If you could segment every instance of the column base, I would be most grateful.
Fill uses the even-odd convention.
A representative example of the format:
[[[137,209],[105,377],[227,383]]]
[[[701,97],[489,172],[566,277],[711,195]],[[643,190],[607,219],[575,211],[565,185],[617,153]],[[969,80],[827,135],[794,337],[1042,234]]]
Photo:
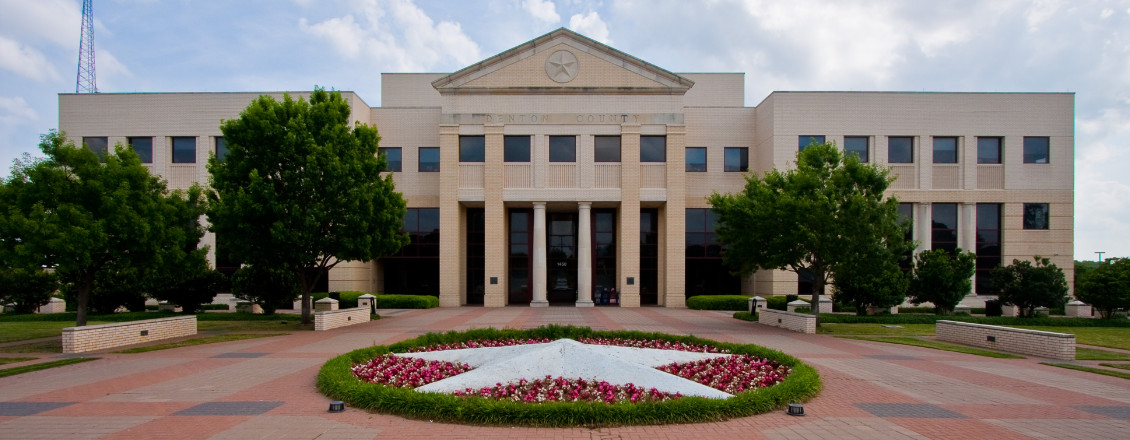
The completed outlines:
[[[581,308],[582,307],[594,307],[594,302],[591,300],[579,300],[575,302],[575,307]]]
[[[548,307],[549,305],[548,301],[546,300],[534,300],[530,302],[530,307]]]

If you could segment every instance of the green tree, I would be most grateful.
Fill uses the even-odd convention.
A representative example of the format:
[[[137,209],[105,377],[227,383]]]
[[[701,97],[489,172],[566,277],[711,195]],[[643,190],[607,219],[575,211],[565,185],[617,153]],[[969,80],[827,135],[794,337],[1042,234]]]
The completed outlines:
[[[387,167],[383,157],[376,155],[379,138],[376,128],[361,123],[349,124],[350,107],[338,92],[327,92],[320,88],[311,93],[309,102],[286,95],[281,103],[268,96],[261,96],[250,104],[237,119],[224,121],[221,127],[229,151],[225,159],[210,158],[208,164],[212,193],[208,219],[221,247],[237,262],[262,267],[292,271],[301,289],[303,322],[310,321],[310,294],[320,277],[342,261],[369,261],[395,252],[409,240],[401,230],[406,204],[395,188],[391,175],[382,178],[379,173]]]
[[[301,293],[299,283],[293,270],[274,268],[264,265],[247,265],[237,270],[231,277],[232,293],[237,297],[260,305],[265,314],[273,314],[279,306],[292,301]]]
[[[59,279],[74,290],[77,311],[76,326],[85,325],[89,298],[100,273],[108,268],[115,270],[144,267],[157,259],[161,250],[171,246],[180,246],[185,224],[170,217],[167,211],[171,199],[190,204],[204,203],[199,191],[187,197],[179,192],[168,193],[164,182],[149,173],[132,150],[118,145],[113,153],[100,157],[88,149],[76,147],[65,139],[64,134],[53,131],[43,137],[40,146],[46,158],[17,164],[0,194],[0,236],[5,241],[6,255],[18,259],[22,267],[52,267]]]
[[[1077,299],[1093,306],[1103,318],[1111,318],[1115,310],[1121,308],[1130,309],[1130,259],[1124,258],[1109,258],[1089,269],[1085,275],[1076,278],[1075,295]]]
[[[950,314],[959,302],[972,291],[972,277],[975,270],[976,255],[970,252],[964,252],[959,248],[953,253],[940,249],[921,252],[916,258],[913,276],[910,281],[909,296],[913,304],[917,305],[926,302],[934,303],[936,314]]]
[[[0,304],[13,304],[15,313],[34,313],[37,308],[48,303],[52,295],[58,288],[58,280],[54,274],[41,270],[5,267],[0,269],[0,295]]]
[[[752,173],[746,177],[747,183],[743,191],[735,194],[712,194],[709,199],[719,220],[718,238],[726,247],[723,255],[725,263],[738,273],[746,275],[760,269],[777,269],[810,273],[813,279],[813,304],[824,293],[826,284],[835,278],[850,279],[849,271],[857,269],[857,262],[879,262],[883,267],[898,260],[911,245],[905,239],[905,225],[898,222],[897,201],[883,196],[891,181],[888,171],[879,166],[860,163],[857,156],[844,157],[833,143],[814,144],[798,153],[796,168],[787,171],[773,170],[760,177]]]
[[[1033,259],[1035,263],[1013,259],[1012,265],[995,267],[991,274],[992,283],[998,291],[999,299],[1004,305],[1014,305],[1018,307],[1020,317],[1035,317],[1035,307],[1061,307],[1068,301],[1068,288],[1064,272],[1047,258],[1036,256]]]
[[[862,315],[866,314],[868,308],[885,309],[901,304],[905,301],[910,278],[908,273],[902,270],[896,261],[887,260],[874,265],[856,264],[854,269],[846,268],[838,271],[834,280],[836,301],[846,304],[854,304],[857,314]]]

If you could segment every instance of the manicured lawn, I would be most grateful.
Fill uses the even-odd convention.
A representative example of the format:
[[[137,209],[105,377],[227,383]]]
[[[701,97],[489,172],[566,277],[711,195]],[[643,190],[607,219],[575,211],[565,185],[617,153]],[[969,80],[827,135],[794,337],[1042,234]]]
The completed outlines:
[[[1078,365],[1058,363],[1041,363],[1044,365],[1052,366],[1069,369],[1094,373],[1099,374],[1126,379],[1130,379],[1130,373],[1126,373],[1118,371],[1114,371],[1097,368]]]
[[[1076,347],[1076,360],[1093,360],[1116,361],[1130,361],[1130,354],[1082,347]]]
[[[964,353],[996,358],[1017,359],[1023,359],[1024,357],[1019,355],[1004,353],[960,345],[950,344],[942,342],[920,339],[912,337],[879,337],[857,336],[843,336],[844,338],[908,345],[941,350]]]
[[[62,349],[61,338],[57,338],[49,341],[34,342],[22,344],[0,347],[0,353],[61,353]]]
[[[99,358],[73,358],[71,359],[66,359],[29,365],[25,366],[5,369],[0,369],[0,377],[5,377],[29,372],[42,370],[62,366],[96,360]]]
[[[74,321],[30,321],[26,322],[18,321],[9,321],[5,322],[0,322],[0,343],[14,342],[17,341],[50,337],[60,337],[61,333],[61,329],[74,326]],[[103,324],[107,322],[91,321],[89,325]]]
[[[870,323],[858,324],[834,323],[821,323],[818,329],[818,333],[835,335],[839,336],[854,335],[895,336],[929,336],[935,333],[935,324],[899,324],[895,325],[887,324]]]
[[[280,319],[271,321],[265,320],[248,321],[234,320],[198,321],[197,325],[198,331],[205,332],[253,332],[257,331],[274,332],[282,332],[313,331],[313,323],[305,325],[300,323],[300,319]]]
[[[11,363],[15,363],[20,362],[37,359],[38,358],[32,357],[0,357],[0,365]]]
[[[1018,328],[1025,328],[1043,331],[1072,334],[1076,335],[1076,342],[1079,344],[1091,345],[1128,350],[1130,350],[1130,328],[1122,327],[1064,327],[1042,326],[1014,326]]]
[[[1099,365],[1107,367],[1121,369],[1130,370],[1130,364],[1122,364],[1104,363],[1100,363]]]

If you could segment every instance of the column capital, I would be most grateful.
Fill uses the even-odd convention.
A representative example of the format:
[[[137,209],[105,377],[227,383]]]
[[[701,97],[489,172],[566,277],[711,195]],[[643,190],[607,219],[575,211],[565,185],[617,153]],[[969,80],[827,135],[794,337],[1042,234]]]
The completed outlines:
[[[536,209],[544,209],[546,205],[547,202],[532,202],[533,207]]]
[[[578,207],[581,209],[587,209],[591,208],[592,202],[578,202]]]

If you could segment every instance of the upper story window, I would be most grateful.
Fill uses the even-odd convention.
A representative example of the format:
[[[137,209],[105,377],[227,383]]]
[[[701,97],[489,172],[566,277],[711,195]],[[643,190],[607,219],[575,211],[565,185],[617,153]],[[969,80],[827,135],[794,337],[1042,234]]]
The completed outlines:
[[[108,137],[83,137],[82,140],[84,147],[94,152],[100,158],[104,158],[108,152]]]
[[[504,162],[531,162],[531,156],[530,152],[531,140],[530,136],[504,136]]]
[[[912,137],[888,137],[888,163],[913,163],[914,159],[913,148],[913,141]]]
[[[410,240],[409,244],[401,248],[395,256],[402,257],[439,257],[439,240],[440,236],[439,221],[439,208],[406,208],[403,226],[403,231],[409,235]]]
[[[1049,163],[1050,159],[1050,141],[1049,137],[1023,137],[1023,145],[1024,163],[1035,163],[1040,164]]]
[[[666,136],[640,136],[640,162],[666,162]]]
[[[436,147],[422,147],[418,149],[418,172],[440,172],[440,149]]]
[[[823,144],[825,141],[825,136],[821,135],[802,135],[798,137],[798,151],[802,151],[806,148],[812,143]]]
[[[932,250],[943,249],[953,252],[958,248],[958,205],[954,203],[935,203],[931,205],[932,238]]]
[[[744,172],[748,171],[748,148],[744,147],[726,147],[724,150],[724,172]]]
[[[550,162],[576,162],[576,136],[549,136],[549,158]]]
[[[1002,155],[1002,138],[998,137],[978,137],[978,154],[977,158],[978,164],[998,164],[1002,163],[1001,159]]]
[[[854,154],[858,157],[860,162],[865,163],[869,162],[869,137],[863,136],[847,136],[845,139],[844,150],[846,155]]]
[[[1049,229],[1049,204],[1045,203],[1023,203],[1024,212],[1023,225],[1023,229],[1041,230],[1045,230]]]
[[[711,208],[686,208],[685,213],[685,256],[689,258],[700,257],[720,257],[722,246],[717,242],[716,235],[717,220]]]
[[[460,162],[485,162],[485,136],[459,136],[459,148]]]
[[[172,137],[172,163],[196,163],[196,137]]]
[[[152,143],[153,137],[131,137],[127,139],[132,150],[139,156],[141,163],[145,163],[147,164],[152,163]]]
[[[685,155],[686,167],[685,172],[707,172],[707,152],[705,147],[687,147]]]
[[[620,136],[594,136],[594,162],[621,162],[621,140]]]
[[[215,155],[218,161],[221,162],[225,161],[229,151],[226,144],[226,140],[221,136],[215,138]]]
[[[385,171],[396,172],[402,172],[402,152],[401,148],[379,148],[379,153],[384,156],[387,164]]]
[[[933,163],[957,163],[958,159],[958,139],[955,137],[933,137]]]

